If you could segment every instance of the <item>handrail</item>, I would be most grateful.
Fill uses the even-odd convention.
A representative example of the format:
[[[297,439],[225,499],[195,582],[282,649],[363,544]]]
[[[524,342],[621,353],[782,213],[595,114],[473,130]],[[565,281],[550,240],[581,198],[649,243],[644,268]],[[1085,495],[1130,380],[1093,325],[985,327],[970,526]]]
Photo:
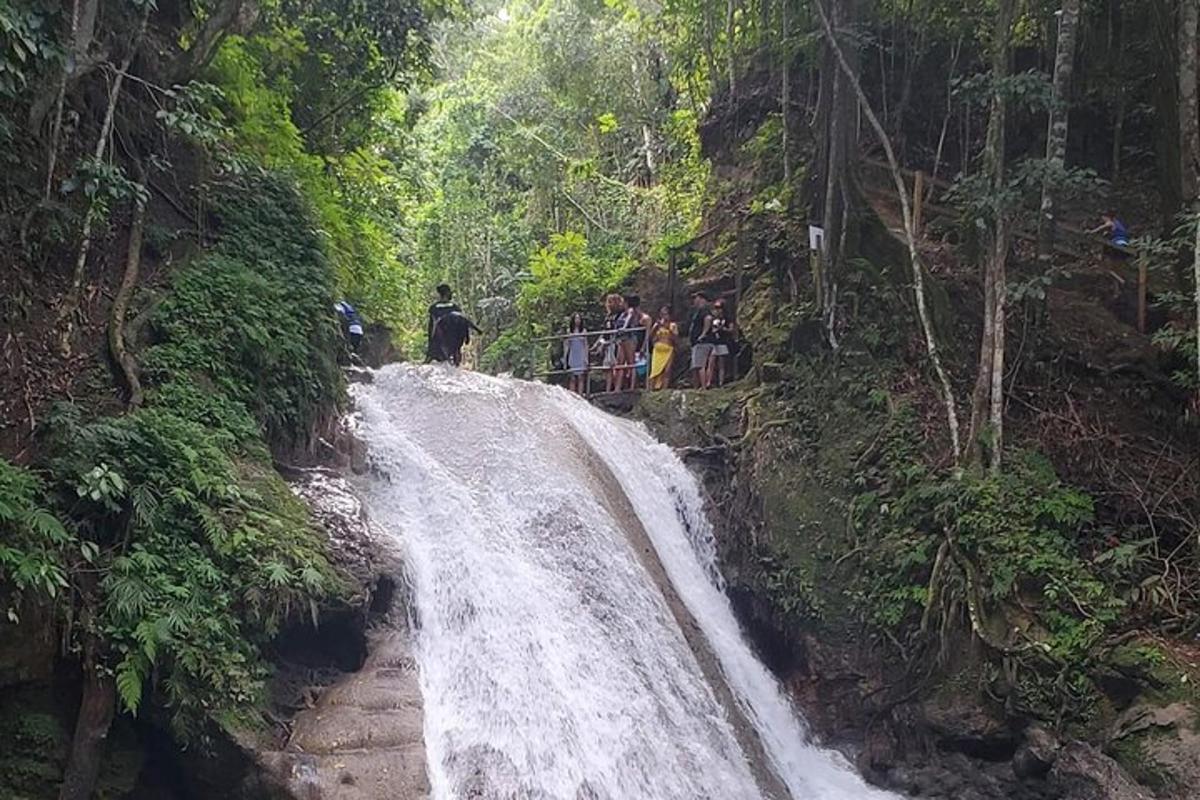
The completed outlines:
[[[532,339],[530,343],[537,344],[580,336],[589,337],[612,335],[617,336],[628,333],[635,333],[649,330],[649,328],[643,327],[629,328],[607,329],[604,330],[576,332],[561,334],[549,335]]]

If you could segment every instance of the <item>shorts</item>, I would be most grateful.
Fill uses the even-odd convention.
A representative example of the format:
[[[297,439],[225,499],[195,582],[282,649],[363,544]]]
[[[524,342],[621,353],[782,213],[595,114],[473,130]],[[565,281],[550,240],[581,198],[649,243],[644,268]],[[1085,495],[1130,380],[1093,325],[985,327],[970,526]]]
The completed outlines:
[[[727,356],[730,352],[728,345],[722,344],[718,344],[713,347],[713,354],[718,357]]]
[[[611,368],[617,364],[617,346],[614,344],[609,344],[605,346],[604,353],[603,366]]]
[[[692,346],[691,351],[691,369],[702,369],[707,365],[708,357],[712,354],[714,346],[708,343],[697,343]]]

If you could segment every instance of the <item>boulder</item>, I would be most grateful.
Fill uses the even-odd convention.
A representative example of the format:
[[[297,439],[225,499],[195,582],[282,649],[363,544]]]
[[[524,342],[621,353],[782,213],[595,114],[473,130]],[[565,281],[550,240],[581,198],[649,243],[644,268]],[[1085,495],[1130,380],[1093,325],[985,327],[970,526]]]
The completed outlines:
[[[765,383],[779,383],[783,378],[783,364],[776,362],[764,362],[758,366],[758,377],[760,382]]]
[[[1111,740],[1113,750],[1128,755],[1128,760],[1123,759],[1133,773],[1155,787],[1160,797],[1182,800],[1193,798],[1200,784],[1200,717],[1195,708],[1182,701],[1162,706],[1140,703],[1126,710],[1116,722]]]
[[[1024,738],[1013,757],[1012,764],[1013,770],[1018,778],[1033,779],[1045,777],[1056,760],[1061,746],[1055,735],[1041,725],[1033,725],[1025,731]]]
[[[946,693],[930,699],[923,704],[922,711],[928,727],[942,748],[974,757],[994,761],[1006,760],[1012,756],[1016,748],[1016,737],[1010,726],[1003,720],[989,713],[976,702]]]
[[[1118,763],[1090,745],[1080,742],[1071,742],[1061,749],[1049,774],[1049,780],[1053,788],[1060,792],[1063,800],[1154,800],[1154,795],[1133,780]]]

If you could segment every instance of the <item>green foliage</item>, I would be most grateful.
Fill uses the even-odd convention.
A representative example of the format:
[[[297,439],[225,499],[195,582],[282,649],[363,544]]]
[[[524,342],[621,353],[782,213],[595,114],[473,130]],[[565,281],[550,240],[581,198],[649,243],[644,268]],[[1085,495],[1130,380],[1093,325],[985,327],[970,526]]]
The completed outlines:
[[[28,87],[31,78],[45,65],[61,56],[61,50],[53,34],[53,27],[56,15],[47,7],[41,4],[17,0],[0,5],[0,98],[7,99],[15,98]]]
[[[0,701],[0,741],[6,743],[0,755],[0,795],[11,800],[44,800],[57,797],[62,780],[62,767],[68,744],[68,733],[65,726],[55,715],[53,701],[37,692],[22,691],[10,693]]]
[[[1200,287],[1190,286],[1191,291],[1176,289],[1182,281],[1176,279],[1178,265],[1192,259],[1200,215],[1185,213],[1179,216],[1169,237],[1140,237],[1133,243],[1138,253],[1138,257],[1150,270],[1162,276],[1160,284],[1172,287],[1157,293],[1154,301],[1157,306],[1166,310],[1170,317],[1170,322],[1155,331],[1152,337],[1155,345],[1176,357],[1181,366],[1172,371],[1172,380],[1185,390],[1200,391],[1200,373],[1196,371],[1197,349],[1200,345],[1200,322],[1196,318],[1196,297]]]
[[[50,509],[40,479],[31,472],[0,458],[0,580],[16,589],[17,596],[6,598],[9,603],[6,613],[10,621],[17,620],[18,602],[24,593],[33,593],[54,600],[67,585],[67,560],[77,543],[76,539]],[[90,555],[92,551],[86,549],[81,555]]]
[[[49,472],[84,541],[100,565],[99,606],[91,633],[105,640],[123,707],[136,714],[150,688],[160,686],[177,728],[184,737],[195,734],[206,714],[243,709],[257,699],[266,671],[260,649],[291,615],[315,613],[315,604],[340,587],[303,509],[265,464],[233,459],[228,434],[185,418],[164,406],[152,406],[122,417],[85,421],[77,406],[58,406],[48,423]]]
[[[666,258],[668,246],[690,239],[698,231],[710,168],[700,153],[695,110],[677,108],[662,49],[648,32],[642,12],[620,3],[590,4],[569,0],[535,4],[515,3],[442,28],[443,79],[410,102],[424,111],[413,131],[411,169],[403,186],[412,200],[410,216],[414,239],[412,280],[423,296],[442,279],[454,285],[456,297],[491,329],[548,330],[572,310],[565,297],[542,303],[547,290],[527,290],[535,262],[557,247],[552,237],[580,233],[586,238],[589,255],[608,262]],[[523,334],[504,336],[488,348],[488,363],[510,365],[521,358]],[[410,307],[420,324],[424,303]],[[593,289],[575,293],[591,304]],[[593,277],[585,272],[579,281],[590,284]]]
[[[237,403],[249,410],[263,426],[270,442],[283,444],[303,439],[339,394],[341,381],[335,360],[340,338],[334,321],[331,278],[322,243],[303,200],[284,180],[267,175],[246,175],[213,198],[221,236],[214,248],[181,268],[172,279],[171,291],[152,320],[160,341],[142,358],[145,370],[166,396],[181,403],[179,411],[208,424],[220,421],[222,428],[244,439],[249,426]],[[196,387],[206,395],[216,395],[205,402]]]
[[[367,318],[390,324],[401,340],[411,341],[421,328],[420,314],[425,302],[425,288],[416,286],[417,274],[406,266],[412,257],[413,245],[406,232],[414,204],[408,165],[408,103],[394,88],[380,86],[368,92],[370,103],[354,112],[354,135],[336,136],[324,127],[320,141],[310,141],[295,120],[308,114],[312,107],[299,108],[305,95],[292,80],[302,71],[314,68],[300,32],[292,31],[249,38],[231,37],[222,44],[208,76],[219,92],[204,119],[215,114],[228,133],[228,147],[294,179],[310,206],[332,264],[339,293],[351,300]],[[203,131],[208,128],[185,113],[178,122]],[[352,111],[343,110],[335,119],[341,120]],[[227,146],[208,149],[219,155]]]
[[[1005,473],[953,475],[932,471],[911,457],[903,433],[889,440],[886,459],[859,478],[864,489],[851,504],[852,523],[869,544],[861,555],[862,571],[854,581],[853,598],[863,619],[896,635],[915,639],[932,604],[934,613],[944,613],[943,604],[977,604],[984,622],[1002,640],[1015,629],[1020,633],[1012,645],[1022,667],[1016,687],[1019,702],[1035,713],[1051,714],[1064,703],[1081,712],[1096,694],[1086,674],[1102,640],[1118,626],[1128,606],[1124,589],[1132,583],[1126,550],[1111,547],[1089,558],[1082,541],[1095,516],[1091,497],[1060,482],[1045,459],[1032,454],[1014,454]],[[935,582],[932,572],[937,553],[945,559]]]
[[[816,586],[816,579],[809,566],[792,563],[774,554],[766,554],[759,557],[759,566],[763,573],[764,585],[775,606],[790,618],[806,618],[812,620],[822,620],[826,613],[826,604]]]
[[[305,510],[271,468],[265,439],[280,446],[301,440],[335,407],[342,385],[335,358],[341,342],[334,320],[331,268],[305,200],[286,179],[259,170],[224,174],[210,195],[216,243],[177,269],[152,319],[154,344],[141,355],[148,392],[146,406],[123,416],[90,418],[76,405],[57,406],[43,428],[46,484],[29,472],[0,461],[0,578],[54,600],[70,584],[72,601],[84,605],[71,629],[75,646],[99,639],[124,709],[136,714],[153,696],[167,706],[182,738],[195,738],[210,715],[245,712],[259,697],[268,670],[262,648],[288,619],[316,618],[317,605],[342,589]]]
[[[598,248],[590,246],[583,234],[573,231],[551,236],[549,244],[536,252],[529,260],[530,279],[521,285],[516,303],[522,322],[493,343],[485,355],[486,365],[524,372],[538,365],[529,363],[530,340],[566,327],[570,315],[578,311],[592,320],[602,316],[602,301],[605,294],[619,289],[636,268],[636,263],[617,248]]]
[[[603,294],[615,290],[631,274],[636,265],[629,257],[613,250],[597,252],[596,248],[590,248],[584,234],[571,231],[552,235],[548,245],[537,251],[530,259],[529,266],[532,280],[522,285],[518,298],[518,306],[537,332],[547,332],[550,326],[558,324],[575,311],[596,309],[600,306]]]

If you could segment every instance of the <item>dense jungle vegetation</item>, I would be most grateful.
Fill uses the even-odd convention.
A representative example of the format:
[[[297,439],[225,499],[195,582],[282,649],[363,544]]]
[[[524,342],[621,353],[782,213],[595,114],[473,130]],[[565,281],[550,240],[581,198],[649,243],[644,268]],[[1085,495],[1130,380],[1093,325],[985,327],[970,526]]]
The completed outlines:
[[[102,778],[104,739],[116,716],[151,718],[185,744],[204,745],[216,722],[256,719],[275,634],[347,599],[320,532],[274,470],[273,461],[303,460],[342,408],[345,352],[332,304],[344,298],[387,329],[402,356],[420,355],[431,287],[445,279],[486,331],[475,354],[478,368],[526,374],[537,366],[533,338],[561,330],[574,310],[598,324],[603,293],[633,287],[684,314],[687,288],[705,287],[734,301],[746,347],[743,380],[705,401],[713,422],[737,420],[736,469],[759,482],[769,537],[755,541],[754,569],[780,627],[855,628],[925,690],[963,672],[955,653],[970,650],[974,686],[1009,712],[1083,730],[1107,713],[1113,670],[1166,690],[1157,668],[1186,659],[1200,625],[1200,118],[1197,102],[1197,4],[1192,0],[1002,0],[878,2],[855,0],[497,0],[475,4],[402,0],[0,0],[0,241],[0,426],[0,637],[24,643],[33,627],[53,630],[51,660],[80,687],[72,737],[46,760],[36,735],[2,764],[0,794],[89,798]],[[1132,245],[1114,249],[1082,232],[1109,206],[1133,229]],[[0,690],[50,676],[18,659],[0,662]],[[1150,304],[1140,331],[1130,299],[1144,269]],[[823,227],[823,243],[810,251],[811,224]]]

